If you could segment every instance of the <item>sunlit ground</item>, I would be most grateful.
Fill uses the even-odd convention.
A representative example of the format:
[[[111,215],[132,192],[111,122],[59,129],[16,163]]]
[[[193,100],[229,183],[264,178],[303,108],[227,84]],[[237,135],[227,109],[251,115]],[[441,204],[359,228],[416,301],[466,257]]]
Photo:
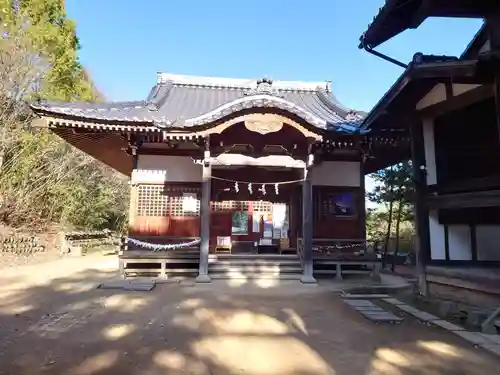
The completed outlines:
[[[0,275],[0,326],[0,373],[23,375],[39,374],[102,375],[174,374],[211,375],[352,375],[388,375],[497,374],[499,362],[497,358],[440,329],[423,325],[408,317],[401,325],[373,324],[347,306],[333,293],[295,283],[280,285],[272,280],[257,280],[233,279],[223,288],[217,283],[203,287],[172,284],[158,285],[151,293],[102,290],[87,287],[110,276],[101,267],[73,272],[53,270],[44,280],[37,276],[31,282],[28,274],[10,281]]]

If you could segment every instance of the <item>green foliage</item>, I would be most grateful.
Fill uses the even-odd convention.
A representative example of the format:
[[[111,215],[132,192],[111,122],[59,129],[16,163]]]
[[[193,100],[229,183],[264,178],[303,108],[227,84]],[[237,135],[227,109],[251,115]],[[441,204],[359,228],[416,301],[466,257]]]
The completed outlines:
[[[101,96],[78,60],[78,42],[73,21],[67,18],[63,0],[18,0],[18,7],[12,5],[12,1],[0,0],[0,9],[2,18],[0,56],[0,221],[15,226],[30,225],[31,228],[55,222],[79,229],[122,228],[124,223],[127,199],[127,187],[125,178],[110,170],[87,155],[69,145],[47,130],[30,129],[31,115],[23,100],[39,96],[50,99],[91,101],[100,100]]]
[[[403,232],[406,238],[406,242],[410,241],[413,236],[413,226],[411,222],[413,218],[412,198],[414,193],[414,186],[411,177],[411,163],[406,161],[379,171],[371,176],[376,181],[376,186],[372,192],[368,194],[368,199],[379,204],[387,209],[376,211],[368,212],[367,219],[367,235],[372,237],[376,243],[384,242],[384,254],[388,254],[390,241],[392,234],[392,228],[395,227],[395,232],[394,250],[397,252],[399,250]]]

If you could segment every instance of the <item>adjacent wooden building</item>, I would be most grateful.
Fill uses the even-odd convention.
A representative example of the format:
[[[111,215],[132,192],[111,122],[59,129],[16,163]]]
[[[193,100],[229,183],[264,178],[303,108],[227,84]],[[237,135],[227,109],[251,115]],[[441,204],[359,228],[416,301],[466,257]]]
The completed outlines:
[[[394,62],[393,57],[384,56],[373,49],[406,29],[418,27],[426,18],[435,16],[484,18],[485,23],[461,56],[432,56],[416,53],[413,60],[405,67],[405,71],[363,121],[362,129],[394,129],[410,135],[412,142],[411,152],[406,156],[412,159],[417,192],[415,199],[419,247],[418,257],[420,289],[422,293],[471,304],[493,307],[500,305],[500,66],[500,2],[487,0],[465,1],[408,1],[388,0],[361,39],[361,48]]]
[[[296,273],[305,282],[314,282],[314,274],[340,273],[341,265],[349,262],[358,265],[356,269],[346,266],[346,271],[358,272],[360,266],[378,262],[374,255],[365,254],[365,214],[364,175],[408,153],[408,139],[396,132],[369,132],[360,128],[363,113],[346,108],[334,97],[329,82],[297,82],[184,76],[161,73],[147,98],[141,101],[108,103],[59,103],[42,101],[32,104],[33,111],[40,117],[37,124],[47,127],[71,144],[130,177],[131,195],[127,249],[121,256],[124,272],[143,263],[157,263],[162,276],[174,270],[177,260],[183,269],[197,270],[199,281],[209,281],[211,275],[222,269],[219,260],[247,262],[263,258],[262,253],[272,253],[278,275],[286,269],[279,260],[287,260],[290,273]]]

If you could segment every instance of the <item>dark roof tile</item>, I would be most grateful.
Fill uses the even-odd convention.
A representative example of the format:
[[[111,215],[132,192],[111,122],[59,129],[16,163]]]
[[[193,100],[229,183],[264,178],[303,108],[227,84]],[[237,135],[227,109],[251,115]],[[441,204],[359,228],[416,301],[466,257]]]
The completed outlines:
[[[133,122],[148,122],[174,128],[204,124],[235,111],[256,106],[269,106],[289,110],[302,117],[316,126],[326,129],[336,129],[340,131],[355,130],[355,125],[363,116],[342,106],[330,92],[330,86],[328,82],[311,83],[287,81],[274,82],[265,79],[258,82],[251,80],[186,76],[160,74],[158,84],[153,87],[145,101],[100,103],[63,103],[42,101],[32,104],[32,108],[36,112],[54,116],[61,115],[72,116],[82,119],[108,121]],[[347,124],[347,126],[333,126],[336,124]]]

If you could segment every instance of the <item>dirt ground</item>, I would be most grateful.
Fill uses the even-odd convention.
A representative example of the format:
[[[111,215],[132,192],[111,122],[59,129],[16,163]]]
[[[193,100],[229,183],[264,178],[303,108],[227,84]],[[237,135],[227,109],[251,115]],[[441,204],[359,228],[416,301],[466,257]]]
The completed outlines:
[[[96,283],[115,276],[113,258],[94,256],[80,259],[64,259],[45,264],[41,267],[23,267],[15,271],[6,269],[0,276],[0,373],[16,375],[48,374],[151,375],[161,374],[186,375],[312,375],[437,374],[497,374],[500,360],[443,330],[423,324],[408,317],[400,325],[374,324],[346,305],[337,295],[326,288],[290,283],[274,288],[215,283],[198,287],[192,283],[158,285],[152,292],[127,292],[95,289]]]

